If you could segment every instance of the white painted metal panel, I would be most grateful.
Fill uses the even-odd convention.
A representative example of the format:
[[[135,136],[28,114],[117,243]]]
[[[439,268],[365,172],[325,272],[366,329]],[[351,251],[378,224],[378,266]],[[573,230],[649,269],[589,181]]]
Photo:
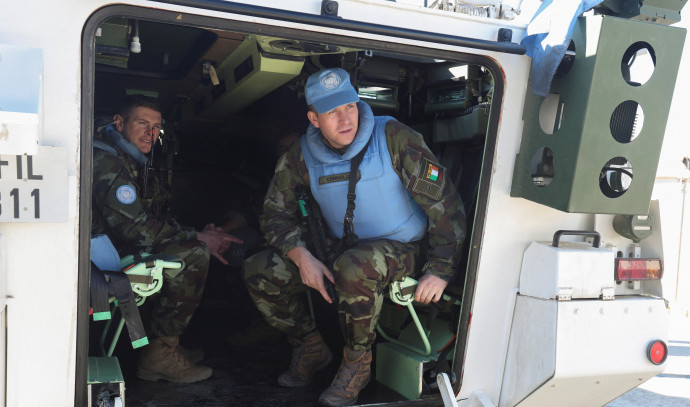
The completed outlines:
[[[679,237],[678,261],[676,289],[674,296],[679,304],[678,308],[687,314],[690,313],[690,273],[687,271],[690,270],[690,194],[688,180],[684,180],[682,186],[682,197],[680,197],[683,216],[681,218],[682,223],[681,228],[681,233]]]
[[[7,407],[15,407],[49,405],[56,406],[74,406],[76,354],[76,330],[78,234],[76,230],[77,198],[78,194],[76,177],[68,177],[69,217],[65,223],[22,223],[0,224],[0,228],[6,239],[8,289],[12,299],[7,308],[8,335],[7,340]],[[36,391],[36,383],[41,383],[41,391]],[[28,364],[35,366],[29,369]]]
[[[512,306],[523,253],[530,241],[548,239],[556,229],[585,229],[592,226],[592,217],[588,215],[566,214],[509,195],[515,156],[519,148],[521,130],[520,125],[530,59],[524,56],[488,53],[502,68],[506,86],[500,113],[502,122],[492,174],[485,236],[476,284],[472,322],[466,358],[461,397],[467,397],[476,389],[484,389],[496,402],[505,359],[502,346],[510,326],[504,315]],[[11,269],[23,272],[12,277],[13,292],[16,296],[16,319],[12,321],[11,345],[17,351],[11,355],[9,405],[74,405],[74,360],[77,269],[76,265],[78,224],[75,217],[78,199],[76,179],[70,178],[69,222],[59,225],[0,225],[0,232],[12,235],[6,246],[12,254]],[[38,137],[41,144],[60,145],[67,149],[69,174],[73,177],[79,173],[81,41],[82,29],[89,16],[107,1],[46,2],[38,0],[27,0],[4,7],[0,17],[0,41],[44,49],[45,75],[45,129]],[[372,22],[395,21],[398,26],[483,39],[495,39],[498,26],[510,26],[507,22],[485,23],[478,19],[434,11],[418,12],[409,8],[395,8],[385,1],[341,1],[342,16],[347,19]],[[278,25],[340,35],[353,35],[346,30],[316,27],[193,9],[169,4],[136,1],[131,4]],[[288,2],[247,1],[252,4],[317,14],[321,0],[297,0]],[[42,28],[38,31],[35,24],[26,24],[26,10],[31,10],[32,21],[40,22]],[[525,30],[516,26],[513,41],[518,42]],[[385,40],[385,36],[364,34],[365,38]],[[402,40],[397,42],[430,46],[419,41]],[[441,45],[442,49],[468,51],[457,47]],[[37,363],[44,363],[45,369],[35,371]],[[41,383],[42,392],[35,392],[36,383]],[[433,21],[419,16],[434,16]]]
[[[553,376],[556,365],[556,356],[557,301],[530,297],[518,295],[508,350],[508,359],[506,363],[500,401],[500,406],[513,406],[517,401],[521,400],[536,388]]]
[[[4,236],[0,233],[0,312],[5,310],[7,303],[7,297],[8,293],[7,286],[7,273],[6,256],[4,240]],[[0,357],[4,357],[4,355],[0,355]]]
[[[506,313],[515,303],[514,291],[518,286],[523,254],[531,242],[551,239],[556,230],[592,230],[593,215],[564,213],[524,199],[509,197],[516,154],[519,150],[522,130],[522,114],[529,70],[529,58],[522,56],[496,55],[497,62],[501,65],[505,78],[506,87],[500,112],[501,122],[498,137],[499,141],[491,170],[488,205],[484,214],[486,220],[472,307],[472,316],[465,358],[463,380],[458,398],[469,398],[473,390],[484,389],[494,403],[498,403],[505,360],[505,338],[509,335],[511,319],[506,319]]]
[[[687,205],[689,195],[687,190],[688,186],[687,179],[675,178],[657,179],[653,191],[653,196],[657,201],[658,215],[654,226],[660,229],[663,233],[663,240],[660,239],[659,245],[663,250],[663,259],[664,275],[661,282],[663,289],[664,297],[670,301],[672,309],[677,306],[679,310],[690,310],[690,281],[687,271],[687,259],[690,254],[690,245],[688,224],[690,224],[690,213]],[[683,290],[687,292],[683,296]]]
[[[10,45],[0,44],[0,98],[0,151],[4,154],[37,154],[38,145],[39,124],[42,90],[42,49],[37,49]]]
[[[7,303],[7,281],[6,256],[4,246],[4,238],[2,234],[0,234],[0,407],[5,407],[6,383],[6,341],[7,319],[6,307]]]
[[[558,299],[559,295],[569,295],[573,298],[584,298],[595,299],[600,297],[604,289],[608,289],[612,292],[615,285],[613,272],[614,262],[614,254],[610,249],[593,247],[587,243],[560,242],[558,249],[552,246],[550,242],[533,242],[525,252],[520,279],[520,294],[545,299]]]
[[[15,299],[7,318],[12,330],[9,335],[7,403],[11,407],[40,405],[69,406],[74,404],[75,347],[76,341],[78,225],[77,216],[79,199],[77,177],[80,172],[79,163],[81,136],[81,124],[82,104],[81,95],[82,85],[81,80],[82,36],[85,23],[96,10],[111,3],[107,1],[46,2],[39,0],[27,0],[7,5],[0,14],[0,42],[43,50],[43,94],[42,127],[38,137],[38,144],[64,147],[67,152],[67,168],[69,179],[69,216],[66,223],[58,224],[0,224],[0,232],[7,237],[6,245],[9,255],[10,285]],[[478,19],[468,19],[456,14],[431,11],[420,12],[412,8],[395,8],[385,2],[341,1],[342,18],[374,23],[394,21],[395,25],[453,35],[495,40],[499,23],[485,25]],[[126,1],[122,4],[160,8],[176,11],[333,34],[383,40],[389,38],[383,35],[355,34],[346,30],[259,18],[146,1]],[[321,0],[297,0],[289,2],[248,1],[244,3],[318,15]],[[518,67],[511,72],[523,79],[528,71],[528,57],[490,53],[490,57],[499,59]],[[513,96],[506,109],[510,117],[519,121],[524,83],[511,88]],[[436,45],[413,40],[395,40],[399,43],[436,47]],[[440,49],[462,51],[469,50],[449,45],[438,45]],[[477,376],[483,382],[493,382],[495,372],[492,370],[487,377]],[[525,29],[515,26],[514,42],[523,35]],[[36,24],[25,24],[28,11]],[[36,383],[40,383],[42,392],[35,391]],[[40,364],[44,369],[34,369]]]
[[[63,222],[67,220],[69,211],[68,206],[68,185],[67,152],[63,147],[54,147],[40,146],[36,155],[0,155],[0,222]]]
[[[505,385],[501,395],[500,406],[519,406],[524,407],[554,405],[567,407],[603,405],[618,396],[663,371],[664,365],[654,365],[646,358],[646,351],[650,342],[657,339],[667,341],[668,317],[663,300],[643,297],[630,297],[611,301],[589,300],[558,301],[519,296],[506,369]],[[549,323],[555,321],[555,336],[542,334],[550,330],[542,326],[542,321]],[[549,370],[553,375],[545,377]]]
[[[7,265],[9,293],[13,298],[6,310],[7,336],[7,369],[6,402],[8,407],[39,406],[45,405],[65,407],[74,406],[78,269],[77,264],[79,229],[77,218],[79,198],[78,182],[81,133],[81,62],[82,30],[89,16],[107,2],[101,1],[46,2],[38,0],[28,0],[20,2],[4,2],[0,14],[0,43],[42,50],[43,66],[41,112],[38,145],[60,146],[67,153],[63,170],[67,175],[67,216],[64,223],[0,223],[0,232],[4,237]]]
[[[5,407],[6,393],[6,385],[7,381],[6,374],[6,344],[7,314],[5,308],[0,311],[0,407]]]

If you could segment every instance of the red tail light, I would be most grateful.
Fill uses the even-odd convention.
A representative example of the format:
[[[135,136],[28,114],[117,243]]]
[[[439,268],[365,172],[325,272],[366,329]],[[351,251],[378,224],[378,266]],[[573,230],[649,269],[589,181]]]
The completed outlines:
[[[659,365],[665,362],[667,355],[668,351],[667,346],[662,340],[656,340],[651,342],[648,346],[647,351],[647,356],[650,361],[655,365]]]
[[[617,258],[615,265],[615,280],[620,281],[645,280],[660,280],[663,274],[663,267],[660,259],[621,258]]]

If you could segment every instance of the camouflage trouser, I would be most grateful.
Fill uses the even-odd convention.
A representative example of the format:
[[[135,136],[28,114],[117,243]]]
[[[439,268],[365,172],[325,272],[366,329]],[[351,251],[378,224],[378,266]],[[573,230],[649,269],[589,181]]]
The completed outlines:
[[[200,241],[194,239],[159,245],[154,248],[154,253],[163,253],[180,258],[185,262],[185,267],[181,270],[166,269],[163,274],[164,281],[160,292],[150,298],[153,305],[150,334],[151,337],[170,336],[178,336],[183,333],[201,300],[207,277],[210,254],[206,244]]]
[[[419,253],[419,243],[404,243],[388,240],[362,242],[345,252],[335,260],[332,270],[339,301],[338,308],[340,326],[343,332],[346,346],[354,350],[369,350],[376,337],[375,330],[380,314],[384,291],[392,281],[396,281],[413,274]],[[298,294],[305,291],[307,287],[302,283],[297,265],[273,249],[268,249],[254,255],[244,262],[244,278],[249,292],[257,307],[269,324],[286,333],[289,341],[301,338],[307,333],[315,329],[315,325]]]

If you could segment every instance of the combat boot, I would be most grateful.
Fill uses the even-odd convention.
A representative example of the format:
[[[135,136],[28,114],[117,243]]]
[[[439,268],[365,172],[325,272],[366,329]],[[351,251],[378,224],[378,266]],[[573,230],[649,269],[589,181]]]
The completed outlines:
[[[200,362],[204,359],[205,355],[203,349],[193,348],[191,349],[183,347],[180,343],[177,347],[178,352],[180,352],[183,356],[189,360],[191,364],[196,364]]]
[[[292,357],[289,369],[278,377],[278,384],[285,387],[303,387],[308,386],[311,382],[315,372],[324,368],[332,361],[333,355],[321,336],[317,330],[308,334],[302,339],[293,343]]]
[[[372,354],[371,350],[365,351],[354,351],[346,347],[345,348],[342,362],[336,375],[329,388],[322,392],[319,398],[320,403],[327,406],[349,406],[355,403],[361,390],[368,385],[371,375],[371,370]]]
[[[137,377],[144,380],[153,381],[161,379],[177,383],[191,383],[201,381],[210,377],[212,373],[212,369],[208,367],[193,364],[179,351],[179,337],[175,336],[154,338],[147,347],[143,349],[138,361]]]

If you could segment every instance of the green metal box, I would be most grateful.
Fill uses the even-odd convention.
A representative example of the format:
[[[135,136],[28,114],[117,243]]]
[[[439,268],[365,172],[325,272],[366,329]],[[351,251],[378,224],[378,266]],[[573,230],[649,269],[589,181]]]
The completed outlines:
[[[95,40],[96,56],[96,63],[115,66],[121,68],[127,68],[129,57],[129,44],[128,40],[129,32],[129,24],[127,19],[121,18],[113,18],[101,24]]]
[[[565,212],[624,214],[647,214],[685,36],[685,29],[606,16],[579,17],[575,27],[569,51],[557,71],[547,98],[532,94],[528,85],[523,116],[524,124],[521,145],[515,164],[510,196],[521,197]]]
[[[423,374],[428,363],[436,361],[430,356],[423,356],[418,353],[408,350],[394,344],[385,342],[377,345],[376,362],[376,380],[387,387],[394,390],[409,400],[416,400],[421,398],[423,391]]]
[[[220,83],[212,88],[202,86],[198,88],[192,96],[200,110],[197,118],[204,120],[225,120],[229,114],[235,113],[294,78],[300,73],[304,63],[304,57],[266,53],[259,47],[257,37],[247,36],[239,46],[217,67],[217,73]]]
[[[453,340],[453,334],[449,329],[449,321],[439,318],[432,321],[430,334],[428,338],[431,351],[429,355],[424,355],[424,346],[419,332],[414,324],[406,324],[394,342],[381,342],[376,345],[376,381],[410,400],[416,400],[430,394],[430,388],[424,384],[430,380],[435,383],[435,379],[430,378],[429,372],[436,368],[438,359],[441,352]],[[426,326],[427,315],[419,315],[419,319],[422,326]],[[453,360],[454,353],[452,349],[445,357]]]
[[[125,384],[117,357],[88,357],[87,389],[88,407],[93,407],[105,405],[112,405],[125,406]]]

